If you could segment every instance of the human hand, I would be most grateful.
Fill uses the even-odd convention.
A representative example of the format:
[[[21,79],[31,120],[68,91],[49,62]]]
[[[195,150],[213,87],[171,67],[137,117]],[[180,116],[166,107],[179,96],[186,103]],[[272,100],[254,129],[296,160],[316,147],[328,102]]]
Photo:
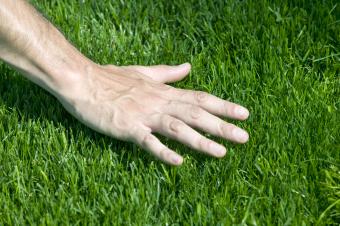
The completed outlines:
[[[241,120],[247,119],[249,114],[248,110],[236,104],[223,100],[205,92],[177,89],[165,84],[183,79],[190,71],[191,65],[187,63],[177,66],[169,66],[161,65],[148,67],[144,66],[127,66],[119,67],[110,65],[106,66],[90,65],[84,71],[63,95],[58,98],[68,111],[86,125],[99,132],[119,139],[134,142],[164,162],[174,165],[180,165],[184,161],[181,156],[164,145],[153,133],[158,133],[178,141],[196,150],[217,157],[223,157],[226,153],[225,147],[203,136],[192,128],[195,128],[237,143],[245,143],[248,139],[248,133],[216,116],[223,116],[234,119]]]
[[[69,112],[85,124],[97,131],[119,139],[131,141],[136,143],[153,154],[160,159],[169,164],[180,165],[183,161],[182,157],[162,144],[152,133],[159,133],[179,141],[199,151],[218,157],[223,157],[227,151],[224,147],[196,132],[193,127],[235,142],[243,143],[248,140],[248,134],[239,128],[220,119],[216,115],[242,120],[246,119],[249,113],[246,109],[203,92],[183,90],[174,88],[164,83],[177,81],[186,76],[190,70],[190,65],[186,64],[178,66],[154,66],[150,67],[136,66],[119,67],[113,66],[98,66],[72,46],[60,32],[37,12],[27,1],[17,1],[5,0],[1,2],[0,19],[0,59],[12,65],[24,74],[27,78],[56,96]]]

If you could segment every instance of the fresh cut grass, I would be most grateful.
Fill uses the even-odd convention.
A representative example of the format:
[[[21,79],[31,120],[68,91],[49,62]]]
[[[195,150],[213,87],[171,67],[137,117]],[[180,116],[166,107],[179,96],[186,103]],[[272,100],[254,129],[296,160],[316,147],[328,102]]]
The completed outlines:
[[[84,126],[66,112],[54,97],[24,78],[5,64],[0,63],[0,225],[212,225],[337,225],[340,221],[340,51],[340,3],[335,0],[299,0],[293,1],[241,0],[219,1],[197,0],[154,1],[34,0],[33,4],[64,33],[67,38],[84,54],[98,63],[119,65],[140,64],[146,65],[192,63],[192,71],[188,78],[173,85],[182,88],[206,91],[220,97],[246,106],[252,114],[246,122],[232,122],[249,131],[250,139],[246,145],[236,145],[222,139],[212,138],[226,146],[228,153],[224,159],[216,159],[199,154],[183,145],[162,137],[162,142],[186,157],[182,167],[171,167],[164,165],[134,145],[101,135]]]

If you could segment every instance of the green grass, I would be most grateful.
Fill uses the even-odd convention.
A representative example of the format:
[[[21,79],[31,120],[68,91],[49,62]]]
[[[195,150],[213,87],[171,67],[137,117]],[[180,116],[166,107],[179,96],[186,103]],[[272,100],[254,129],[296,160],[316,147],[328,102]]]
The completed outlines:
[[[192,63],[193,69],[189,78],[174,85],[183,88],[202,90],[247,106],[252,113],[248,121],[236,124],[249,131],[251,140],[245,145],[235,145],[219,139],[228,149],[228,155],[220,160],[198,154],[178,143],[162,138],[169,146],[185,156],[184,166],[176,168],[163,165],[132,144],[119,141],[95,133],[72,118],[53,97],[15,72],[3,63],[0,67],[0,225],[26,225],[31,224],[76,225],[92,224],[143,225],[147,224],[166,225],[330,225],[340,223],[340,23],[340,3],[335,0],[258,1],[254,0],[242,1],[235,0],[225,1],[189,0],[163,1],[109,1],[37,0],[33,3],[87,56],[99,63],[124,65],[131,64],[176,64],[188,61]]]

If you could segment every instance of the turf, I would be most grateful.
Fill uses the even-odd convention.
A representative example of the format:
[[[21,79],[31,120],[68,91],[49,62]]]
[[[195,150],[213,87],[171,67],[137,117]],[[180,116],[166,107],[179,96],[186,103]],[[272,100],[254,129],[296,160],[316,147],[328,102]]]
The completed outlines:
[[[128,225],[296,225],[334,225],[340,222],[340,97],[340,3],[335,0],[258,1],[254,0],[240,1],[177,0],[173,1],[110,1],[36,0],[32,3],[63,32],[69,40],[87,56],[101,64],[176,64],[191,61],[193,68],[189,78],[173,85],[177,87],[206,91],[248,107],[252,113],[248,121],[236,124],[250,132],[250,141],[245,145],[236,145],[215,138],[227,147],[228,153],[225,158],[218,160],[197,153],[178,143],[162,138],[165,143],[186,157],[184,165],[177,168],[163,165],[132,144],[123,142],[95,133],[72,118],[52,96],[24,78],[3,63],[0,67],[0,225],[24,225],[33,224],[64,225],[105,224]]]

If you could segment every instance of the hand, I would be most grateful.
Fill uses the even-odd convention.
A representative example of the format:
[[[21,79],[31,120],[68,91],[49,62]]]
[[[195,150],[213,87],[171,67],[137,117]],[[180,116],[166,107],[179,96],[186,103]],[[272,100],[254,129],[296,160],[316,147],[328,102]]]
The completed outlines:
[[[225,147],[203,136],[196,131],[192,127],[237,143],[245,143],[248,139],[248,133],[232,124],[226,122],[215,115],[241,120],[245,120],[249,114],[248,109],[221,99],[207,93],[198,91],[192,91],[174,88],[164,83],[174,82],[183,79],[189,72],[191,67],[188,63],[177,66],[167,66],[163,65],[146,67],[142,66],[127,66],[121,67],[111,66],[100,66],[96,65],[88,66],[75,85],[73,83],[68,96],[59,98],[67,110],[86,125],[101,133],[123,140],[134,142],[161,160],[169,164],[176,165],[182,164],[183,158],[160,142],[152,133],[158,133],[181,142],[198,151],[217,157],[223,157],[226,153]]]
[[[25,1],[2,0],[0,9],[0,58],[19,69],[25,76],[57,97],[69,112],[85,124],[97,131],[124,140],[133,141],[168,164],[180,165],[183,161],[182,157],[170,150],[159,141],[152,133],[156,132],[174,139],[202,152],[218,157],[224,156],[226,152],[224,147],[204,137],[194,130],[190,126],[227,139],[236,142],[243,143],[248,140],[248,134],[239,128],[222,120],[214,115],[225,116],[231,118],[243,120],[247,118],[249,113],[245,108],[218,98],[203,92],[176,89],[164,84],[182,79],[190,70],[190,65],[186,64],[178,66],[155,66],[151,67],[135,66],[120,67],[112,66],[100,66],[94,63],[70,44],[60,32]]]

